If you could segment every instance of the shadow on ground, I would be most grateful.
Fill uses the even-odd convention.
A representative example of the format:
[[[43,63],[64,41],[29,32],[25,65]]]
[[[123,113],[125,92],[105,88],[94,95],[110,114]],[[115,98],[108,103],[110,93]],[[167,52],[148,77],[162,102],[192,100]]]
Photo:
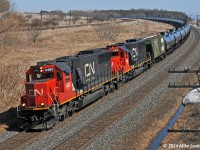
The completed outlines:
[[[14,131],[19,131],[19,128],[17,122],[17,107],[13,107],[8,110],[4,112],[0,113],[0,126],[1,130]]]

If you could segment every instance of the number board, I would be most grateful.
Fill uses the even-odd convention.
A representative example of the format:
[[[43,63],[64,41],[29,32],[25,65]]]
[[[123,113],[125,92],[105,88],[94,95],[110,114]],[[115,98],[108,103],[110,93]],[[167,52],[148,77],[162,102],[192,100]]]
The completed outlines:
[[[45,68],[44,71],[47,72],[53,72],[54,70],[54,68]]]

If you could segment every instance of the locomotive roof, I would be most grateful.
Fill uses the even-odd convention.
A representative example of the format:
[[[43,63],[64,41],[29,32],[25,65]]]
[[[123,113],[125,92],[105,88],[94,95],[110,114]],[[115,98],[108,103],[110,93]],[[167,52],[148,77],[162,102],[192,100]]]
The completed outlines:
[[[141,38],[134,38],[132,39],[128,39],[125,41],[126,43],[135,42],[140,42],[144,40]]]
[[[76,55],[72,56],[66,56],[60,57],[56,59],[56,62],[62,62],[73,68],[76,68],[80,66],[82,62],[87,61],[89,61],[95,58],[96,59],[102,56],[108,58],[110,55],[110,51],[107,50],[103,48],[99,48],[101,49],[96,49],[81,51]]]
[[[106,48],[108,48],[116,46],[123,46],[125,44],[123,43],[114,43],[116,44],[106,46]]]
[[[148,40],[153,38],[160,37],[158,35],[154,35],[152,36],[147,37],[143,40]]]
[[[56,62],[62,62],[68,59],[74,60],[78,59],[78,56],[74,55],[76,56],[61,56],[63,57],[56,58]]]
[[[108,50],[110,48],[114,47],[118,47],[128,53],[130,53],[130,49],[129,51],[125,46],[123,42],[123,46],[122,44],[121,46],[116,44],[108,46],[104,49]]]
[[[72,60],[76,60],[80,58],[80,57],[84,57],[90,55],[94,55],[92,54],[96,55],[108,53],[110,53],[110,52],[102,48],[101,49],[97,49],[91,50],[80,51],[77,55],[71,56],[65,56],[57,58],[56,57],[56,62],[62,62],[67,60],[68,59]]]
[[[71,71],[71,69],[66,63],[62,62],[57,62],[54,60],[51,60],[47,61],[37,62],[37,66],[52,65],[53,64],[61,70],[67,73],[70,73]]]
[[[128,53],[130,53],[130,49],[129,51],[125,46],[120,46],[121,49]]]
[[[71,72],[71,68],[65,63],[63,62],[58,62],[54,64],[58,67],[58,68],[66,73],[70,73]]]
[[[55,64],[56,61],[54,60],[49,60],[47,61],[43,61],[37,62],[37,66],[42,66],[46,65]]]
[[[85,50],[81,51],[76,55],[80,55],[78,56],[82,55],[95,54],[99,53],[103,53],[108,52],[104,50],[106,49],[102,48],[97,48],[99,49]]]

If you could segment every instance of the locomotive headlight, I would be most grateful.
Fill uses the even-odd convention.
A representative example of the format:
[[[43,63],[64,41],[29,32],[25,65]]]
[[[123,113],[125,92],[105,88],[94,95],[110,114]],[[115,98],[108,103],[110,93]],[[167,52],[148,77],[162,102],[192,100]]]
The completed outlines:
[[[43,68],[41,66],[40,68],[40,72],[43,72]]]
[[[44,106],[44,103],[43,102],[39,105]]]
[[[22,106],[25,107],[26,105],[26,103],[22,103]]]

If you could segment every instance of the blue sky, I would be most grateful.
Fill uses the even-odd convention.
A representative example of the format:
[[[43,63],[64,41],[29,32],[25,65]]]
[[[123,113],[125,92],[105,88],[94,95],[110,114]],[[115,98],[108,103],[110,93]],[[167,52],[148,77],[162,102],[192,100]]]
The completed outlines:
[[[156,9],[161,9],[170,10],[181,11],[185,12],[189,15],[195,15],[200,14],[200,0],[12,0],[16,5],[16,9],[21,12],[38,12],[41,10],[45,10],[49,11],[54,10],[61,10],[65,12],[69,11],[70,10],[85,10],[104,9],[133,9],[131,8],[137,9],[141,8]]]

